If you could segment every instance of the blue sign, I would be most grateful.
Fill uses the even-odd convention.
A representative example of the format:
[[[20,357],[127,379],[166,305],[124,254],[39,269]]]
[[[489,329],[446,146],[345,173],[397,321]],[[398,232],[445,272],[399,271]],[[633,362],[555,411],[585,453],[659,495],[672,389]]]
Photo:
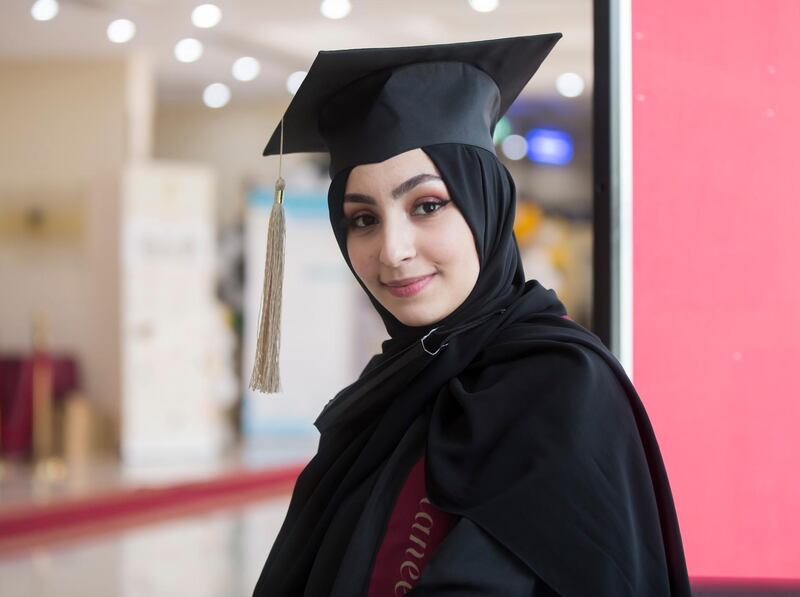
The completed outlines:
[[[574,145],[571,136],[566,132],[553,129],[536,128],[529,131],[526,136],[528,143],[528,157],[532,162],[556,165],[563,165],[570,162],[574,153]]]

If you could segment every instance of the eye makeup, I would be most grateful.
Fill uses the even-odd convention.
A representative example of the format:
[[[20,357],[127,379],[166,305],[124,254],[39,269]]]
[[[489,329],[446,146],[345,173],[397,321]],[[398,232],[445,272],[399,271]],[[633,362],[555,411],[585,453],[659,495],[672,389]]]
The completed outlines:
[[[443,199],[436,197],[426,197],[422,200],[416,201],[411,209],[412,216],[419,217],[428,217],[434,215],[450,203],[451,199]],[[344,215],[343,223],[348,229],[363,230],[368,228],[375,223],[376,217],[370,212],[359,211],[359,212],[351,216]],[[362,218],[374,220],[370,223],[363,223]],[[425,207],[436,206],[429,211],[425,211]],[[416,213],[421,207],[423,211],[420,213]]]

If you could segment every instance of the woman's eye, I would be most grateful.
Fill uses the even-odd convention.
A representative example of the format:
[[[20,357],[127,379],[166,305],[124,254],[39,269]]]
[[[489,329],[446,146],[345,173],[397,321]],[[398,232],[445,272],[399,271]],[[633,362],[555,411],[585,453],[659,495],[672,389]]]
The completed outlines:
[[[349,227],[354,228],[366,228],[374,223],[374,217],[369,214],[359,214],[349,219]]]
[[[435,213],[450,202],[450,200],[433,199],[420,202],[413,207],[412,211],[412,215],[426,216]],[[367,213],[361,213],[353,216],[345,218],[348,228],[353,229],[365,229],[377,224],[377,219],[374,215]]]
[[[432,200],[428,201],[424,201],[416,205],[412,213],[419,215],[428,215],[434,213],[443,207],[451,201],[448,200]]]

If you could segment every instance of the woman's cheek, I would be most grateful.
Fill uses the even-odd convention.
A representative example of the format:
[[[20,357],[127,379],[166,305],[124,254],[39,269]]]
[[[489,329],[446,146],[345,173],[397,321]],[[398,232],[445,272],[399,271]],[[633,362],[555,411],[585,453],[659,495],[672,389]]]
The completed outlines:
[[[433,236],[427,251],[429,258],[433,261],[444,266],[459,261],[464,248],[462,240],[458,234],[454,234],[449,229],[440,234]]]
[[[371,281],[371,261],[368,252],[368,248],[362,243],[356,242],[348,242],[348,254],[354,271],[363,282],[368,283]]]

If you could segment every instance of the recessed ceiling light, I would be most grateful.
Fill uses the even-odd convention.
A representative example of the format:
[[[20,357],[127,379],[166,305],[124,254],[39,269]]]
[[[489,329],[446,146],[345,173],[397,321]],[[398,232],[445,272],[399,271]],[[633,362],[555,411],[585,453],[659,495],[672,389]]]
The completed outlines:
[[[346,17],[351,11],[352,7],[349,0],[323,0],[320,9],[322,14],[326,17],[332,19],[340,19]]]
[[[480,12],[491,12],[497,9],[499,4],[499,0],[469,0],[469,4],[475,11]]]
[[[232,74],[237,80],[244,81],[250,81],[256,78],[260,71],[260,64],[254,57],[241,57],[234,62],[232,69]]]
[[[203,93],[203,100],[206,106],[213,108],[220,108],[224,106],[229,102],[231,95],[229,88],[224,83],[213,83],[206,87]]]
[[[215,4],[203,4],[196,7],[193,11],[191,17],[192,23],[199,28],[211,28],[215,26],[220,22],[222,15],[221,10]]]
[[[560,75],[556,81],[556,88],[561,95],[567,97],[577,97],[583,92],[585,85],[583,78],[576,73],[568,72]]]
[[[174,52],[176,58],[180,61],[186,63],[190,63],[196,61],[202,56],[203,50],[203,45],[197,39],[191,38],[186,38],[181,40],[175,45]]]
[[[287,88],[289,92],[293,95],[296,93],[303,81],[307,74],[307,72],[303,71],[296,71],[291,74],[287,79]]]
[[[58,2],[55,0],[38,0],[31,6],[31,14],[34,19],[38,21],[45,21],[53,19],[58,14],[59,8]]]
[[[134,36],[136,32],[136,27],[134,23],[127,19],[116,19],[110,23],[107,29],[107,35],[109,40],[115,43],[125,43],[131,40]]]

